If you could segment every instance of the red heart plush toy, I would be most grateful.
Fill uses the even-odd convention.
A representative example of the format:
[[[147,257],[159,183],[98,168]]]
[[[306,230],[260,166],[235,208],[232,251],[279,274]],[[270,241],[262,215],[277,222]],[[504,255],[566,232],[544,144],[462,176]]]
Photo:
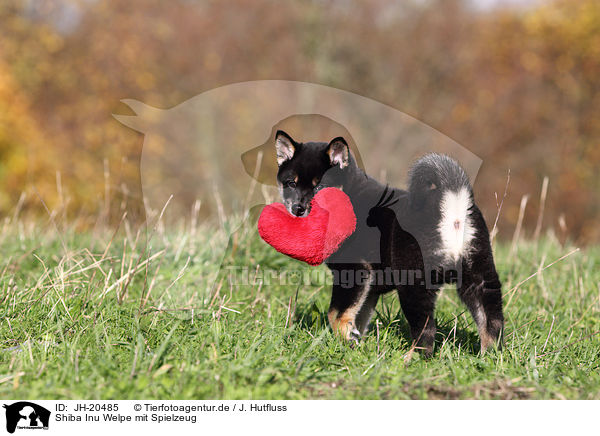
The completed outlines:
[[[356,219],[351,202],[347,195],[337,188],[326,188],[319,191],[312,200],[310,212],[307,217],[298,217],[291,215],[282,203],[275,203],[265,206],[258,220],[258,231],[263,240],[272,246],[278,251],[291,257],[315,266],[320,264],[338,249],[343,241],[354,232],[356,225]]]

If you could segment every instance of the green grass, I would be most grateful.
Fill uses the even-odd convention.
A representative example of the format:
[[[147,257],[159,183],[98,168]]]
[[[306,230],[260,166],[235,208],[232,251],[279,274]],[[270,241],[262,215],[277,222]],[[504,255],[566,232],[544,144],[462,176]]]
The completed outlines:
[[[452,289],[443,289],[437,309],[438,334],[434,357],[426,361],[417,353],[408,359],[411,347],[406,324],[393,293],[380,300],[372,326],[359,347],[352,349],[332,336],[325,319],[330,295],[326,284],[277,285],[273,284],[230,286],[220,273],[215,287],[211,286],[222,262],[217,247],[227,239],[228,231],[218,227],[176,228],[145,233],[120,232],[113,240],[109,230],[79,234],[67,229],[58,233],[51,224],[28,225],[7,222],[0,237],[2,260],[0,264],[0,395],[5,398],[170,399],[397,399],[420,398],[600,398],[600,335],[593,335],[600,330],[600,249],[591,248],[571,254],[519,286],[515,286],[539,269],[573,250],[548,237],[537,243],[521,243],[515,255],[506,244],[495,245],[497,265],[504,285],[506,326],[504,350],[480,355],[476,328]],[[226,253],[225,265],[246,265],[253,275],[269,268],[308,271],[312,268],[276,253],[252,232],[241,229]],[[143,249],[146,236],[151,239],[147,250]]]

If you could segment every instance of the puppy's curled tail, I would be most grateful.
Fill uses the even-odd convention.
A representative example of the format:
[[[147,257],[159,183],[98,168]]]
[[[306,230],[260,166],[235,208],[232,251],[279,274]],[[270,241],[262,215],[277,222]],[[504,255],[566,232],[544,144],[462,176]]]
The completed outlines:
[[[456,261],[467,253],[475,234],[475,229],[472,214],[474,210],[473,192],[467,175],[458,163],[448,156],[437,154],[428,154],[416,162],[410,171],[409,180],[409,192],[410,204],[420,228],[424,231],[437,239],[437,252],[444,255],[446,259]]]
[[[472,190],[469,179],[462,167],[453,159],[448,156],[434,153],[430,153],[417,160],[412,167],[409,173],[409,190],[412,209],[421,210],[428,202],[431,206],[438,205],[442,201],[445,194],[449,192],[457,194],[464,194],[472,203]]]

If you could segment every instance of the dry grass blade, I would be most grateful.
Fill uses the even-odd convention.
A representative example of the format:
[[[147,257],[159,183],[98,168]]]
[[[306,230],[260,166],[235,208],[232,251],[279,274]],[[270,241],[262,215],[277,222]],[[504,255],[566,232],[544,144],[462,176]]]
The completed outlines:
[[[542,352],[546,350],[545,349],[549,340],[550,336],[551,335],[555,320],[555,316],[553,314],[552,319],[552,321],[547,338],[546,339],[542,349]]]
[[[166,210],[169,204],[173,198],[173,195],[171,194],[162,209],[157,220],[153,229],[152,233],[147,240],[142,251],[138,257],[134,269],[137,272],[139,266],[142,258],[146,255],[147,248],[156,232]],[[125,295],[132,278],[133,278],[133,274],[128,275],[129,279],[125,283],[121,292],[121,295]],[[150,260],[156,257],[156,255],[154,255],[144,261],[143,265],[147,265]],[[137,244],[137,236],[136,238],[136,246]],[[161,254],[166,250],[162,250]],[[146,278],[147,276],[147,270],[146,272]]]
[[[503,196],[499,204],[497,200],[497,195],[496,196],[497,212],[492,230],[490,233],[490,238],[492,245],[498,232],[497,224],[501,213],[504,201],[507,195],[510,181],[510,168],[507,174],[507,179],[505,187]]]
[[[42,204],[54,228],[63,248],[65,256],[68,252],[67,246],[64,239],[62,235],[63,234],[58,227],[58,226],[54,217],[55,214],[50,211],[42,197],[35,186],[33,188],[38,198]]]
[[[114,283],[103,291],[96,299],[100,299],[111,291],[125,281],[130,282],[134,275],[138,272],[147,264],[159,256],[163,255],[166,251],[163,249],[141,263],[137,265],[137,267],[133,269],[120,278]]]
[[[571,342],[564,346],[559,348],[559,349],[540,354],[535,356],[536,359],[542,357],[553,354],[557,353],[575,344],[582,342],[595,336],[599,334],[600,334],[600,330],[599,330],[595,332],[575,341]]]
[[[386,349],[379,357],[378,355],[377,359],[372,364],[368,366],[362,374],[362,376],[365,376],[368,372],[370,370],[386,355],[387,351]]]
[[[188,255],[188,257],[185,264],[178,273],[176,278],[172,281],[162,294],[160,297],[160,300],[172,287],[172,286],[176,284],[185,274],[185,272],[190,262],[191,259]],[[146,303],[148,298],[150,294],[148,293],[145,301]]]
[[[506,304],[505,308],[509,306],[516,291],[520,286],[526,282],[540,273],[573,254],[581,250],[577,248],[562,256],[548,265],[544,267],[539,269],[528,277],[520,282],[508,291],[506,295],[510,297]]]
[[[117,226],[114,231],[110,240],[106,247],[98,264],[104,261],[113,242],[123,222],[127,216],[127,212],[124,212]],[[88,297],[91,289],[92,284],[94,283],[94,279],[96,275],[97,270],[94,270],[90,279],[88,285],[86,292],[86,301]]]
[[[541,231],[543,220],[547,195],[549,179],[546,175],[543,181],[542,188],[540,196],[540,204],[539,211],[533,238],[533,239],[538,242]]]
[[[511,259],[517,252],[520,235],[524,218],[525,211],[528,201],[529,195],[524,195],[521,200],[518,219],[512,241],[510,252]]]

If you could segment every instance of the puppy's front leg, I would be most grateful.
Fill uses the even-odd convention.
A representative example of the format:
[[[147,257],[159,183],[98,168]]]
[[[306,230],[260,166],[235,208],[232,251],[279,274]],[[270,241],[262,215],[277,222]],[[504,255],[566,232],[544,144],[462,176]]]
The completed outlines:
[[[355,280],[351,287],[346,284],[338,283],[334,283],[332,291],[332,296],[328,314],[329,323],[334,333],[340,337],[353,343],[358,343],[361,336],[361,330],[365,331],[365,326],[359,326],[357,318],[365,303],[368,299],[371,286],[371,270],[368,268],[364,270],[352,270]]]

